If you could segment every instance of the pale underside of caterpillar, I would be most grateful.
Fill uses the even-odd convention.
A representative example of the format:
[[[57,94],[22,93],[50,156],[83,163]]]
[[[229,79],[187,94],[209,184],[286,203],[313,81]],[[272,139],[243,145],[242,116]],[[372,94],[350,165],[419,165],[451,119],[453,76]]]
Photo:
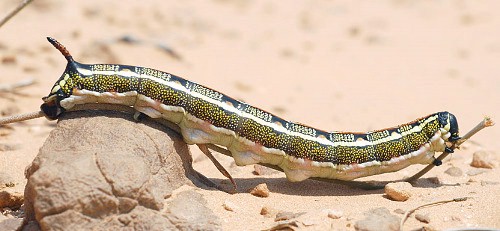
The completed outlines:
[[[64,46],[52,38],[47,39],[63,54],[68,61],[65,71],[53,87],[49,95],[43,98],[42,110],[48,119],[57,119],[60,114],[76,105],[91,103],[109,103],[129,106],[153,118],[160,118],[177,124],[186,143],[191,144],[213,144],[226,147],[231,153],[237,165],[246,165],[259,163],[278,166],[283,170],[290,181],[301,181],[311,177],[346,180],[377,174],[396,171],[413,164],[429,164],[435,161],[434,155],[436,151],[444,151],[453,142],[459,139],[457,122],[455,116],[447,112],[438,112],[402,125],[366,133],[328,132],[285,120],[270,113],[234,99],[217,91],[168,73],[149,68],[114,64],[100,64],[88,65],[79,63],[74,60]]]

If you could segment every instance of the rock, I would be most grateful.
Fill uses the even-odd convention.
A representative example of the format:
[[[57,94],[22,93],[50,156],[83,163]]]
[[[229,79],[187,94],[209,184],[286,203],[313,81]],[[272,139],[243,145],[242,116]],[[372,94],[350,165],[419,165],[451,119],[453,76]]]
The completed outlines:
[[[424,223],[428,223],[426,224],[430,223],[430,218],[428,214],[424,214],[419,213],[415,214],[415,218],[419,221],[423,222]]]
[[[0,230],[5,231],[13,231],[17,230],[22,226],[23,220],[22,218],[8,218],[10,219],[0,220]]]
[[[437,231],[440,230],[434,227],[429,225],[426,225],[422,227],[421,230],[422,231]]]
[[[6,55],[1,58],[1,63],[4,64],[12,65],[17,63],[17,60],[15,56],[11,55]]]
[[[266,217],[271,217],[276,216],[276,215],[279,211],[279,210],[272,208],[268,206],[263,206],[261,209],[261,210],[260,214]]]
[[[328,215],[326,215],[330,218],[335,219],[339,219],[343,216],[343,212],[340,210],[333,209],[330,209],[326,210],[326,211]]]
[[[486,169],[471,169],[467,171],[466,174],[470,176],[475,176],[483,173],[487,171]]]
[[[285,221],[279,222],[271,228],[265,230],[274,231],[282,230],[285,231],[290,231],[299,230],[304,227],[297,221],[293,220],[294,221]]]
[[[399,208],[397,210],[396,208],[393,212],[398,214],[402,214],[402,215],[406,213],[407,212]]]
[[[50,134],[36,158],[26,171],[27,184],[25,190],[26,224],[30,227],[40,226],[43,230],[90,230],[144,229],[149,230],[187,229],[198,227],[206,229],[219,229],[218,221],[210,211],[204,207],[204,199],[194,194],[189,194],[188,198],[182,193],[177,194],[173,191],[185,184],[190,185],[199,183],[191,164],[192,160],[187,146],[177,134],[156,123],[146,119],[138,123],[131,120],[131,116],[115,112],[74,112],[63,115],[56,127]]]
[[[481,186],[494,185],[499,185],[500,183],[497,181],[482,181],[480,182]]]
[[[215,216],[211,210],[206,207],[206,201],[201,194],[194,191],[184,191],[174,196],[174,199],[168,203],[167,212],[168,219],[176,226],[176,229],[191,230],[216,230],[220,229],[220,222],[217,216]]]
[[[20,208],[24,201],[24,195],[9,187],[10,188],[5,188],[1,190],[0,191],[0,208],[8,207],[11,208]]]
[[[304,214],[305,214],[305,212],[295,213],[291,212],[287,212],[283,211],[276,214],[275,222],[276,221],[290,220],[300,216]]]
[[[260,184],[259,184],[250,191],[251,194],[255,196],[262,197],[269,197],[270,193],[269,189],[268,188],[266,183],[262,183]]]
[[[379,208],[373,209],[365,213],[365,219],[355,222],[354,228],[359,231],[399,231],[400,219],[397,215],[392,215],[388,209],[383,207]]]
[[[227,211],[236,212],[237,209],[238,211],[238,207],[235,204],[230,201],[226,200],[225,202],[224,200],[223,207],[223,208],[227,210]]]
[[[406,182],[397,182],[395,183],[390,183],[385,186],[384,190],[386,195],[391,199],[397,201],[404,201],[408,200],[411,196],[412,186],[410,183]]]
[[[331,229],[332,225],[330,221],[326,219],[328,210],[312,210],[312,211],[296,213],[288,212],[281,212],[277,214],[275,220],[277,225],[268,230],[301,230],[307,227],[311,228],[314,230],[327,230]]]
[[[470,165],[473,167],[480,168],[484,168],[491,169],[495,168],[497,164],[496,163],[493,158],[493,154],[492,156],[490,153],[483,150],[479,151],[476,151],[473,155],[473,159]]]
[[[459,168],[454,166],[449,168],[444,172],[447,174],[451,176],[453,176],[458,177],[463,175],[463,171]]]

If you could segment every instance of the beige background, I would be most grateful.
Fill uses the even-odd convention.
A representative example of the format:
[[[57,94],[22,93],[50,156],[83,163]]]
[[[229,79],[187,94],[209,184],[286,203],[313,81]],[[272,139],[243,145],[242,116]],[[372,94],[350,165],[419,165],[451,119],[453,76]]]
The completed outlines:
[[[151,67],[178,75],[210,87],[290,120],[326,130],[365,131],[392,126],[435,112],[447,110],[456,115],[462,131],[467,131],[486,115],[497,117],[500,103],[500,5],[498,1],[415,1],[403,0],[381,1],[241,1],[220,0],[204,1],[79,1],[37,0],[0,29],[0,84],[8,84],[29,78],[35,79],[37,84],[24,89],[20,94],[8,94],[0,98],[0,110],[23,112],[36,110],[64,69],[65,60],[44,38],[50,35],[66,45],[76,60],[85,63],[116,63]],[[272,227],[273,220],[259,215],[260,208],[265,205],[292,212],[311,212],[326,209],[344,210],[344,218],[337,220],[325,218],[322,223],[310,228],[333,227],[352,229],[354,222],[363,217],[362,212],[382,206],[392,210],[399,208],[405,210],[427,202],[473,195],[472,201],[449,204],[425,209],[432,217],[431,226],[439,229],[465,226],[500,227],[500,206],[496,203],[500,198],[500,172],[498,168],[476,176],[452,178],[442,173],[450,166],[457,166],[465,172],[473,168],[469,166],[473,152],[481,148],[498,154],[500,130],[495,126],[480,133],[462,150],[456,152],[451,160],[425,177],[439,176],[458,186],[415,187],[415,197],[404,203],[391,201],[383,197],[383,191],[366,191],[311,181],[288,183],[282,174],[267,176],[253,176],[253,166],[229,168],[240,187],[240,194],[233,195],[211,190],[201,190],[211,207],[222,219],[224,228],[261,229]],[[32,159],[55,123],[39,119],[15,126],[10,135],[0,137],[2,143],[17,144],[21,149],[0,153],[0,166],[21,174]],[[224,179],[208,160],[202,159],[194,166],[217,182]],[[272,193],[270,198],[256,198],[245,191],[261,182],[267,183]],[[399,179],[417,172],[423,166],[415,166],[399,172],[369,179]],[[0,15],[4,15],[20,1],[0,1]],[[133,45],[115,41],[122,36],[130,36],[144,42]],[[182,58],[178,59],[157,48],[154,44],[165,44]],[[240,208],[237,212],[227,212],[221,206],[224,201],[230,201]],[[411,218],[406,227],[418,228],[425,225]],[[226,167],[231,165],[232,159],[217,155]],[[193,155],[198,156],[200,151],[192,147]],[[4,61],[14,57],[14,63]]]

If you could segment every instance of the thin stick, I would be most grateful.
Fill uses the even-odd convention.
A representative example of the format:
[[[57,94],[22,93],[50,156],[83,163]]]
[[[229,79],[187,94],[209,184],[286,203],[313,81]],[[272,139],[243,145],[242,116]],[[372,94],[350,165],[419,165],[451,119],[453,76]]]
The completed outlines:
[[[26,79],[12,84],[6,85],[4,85],[0,86],[0,92],[9,92],[14,90],[18,88],[25,87],[33,84],[36,82],[32,79]]]
[[[450,200],[446,200],[429,203],[427,204],[421,205],[413,209],[406,211],[406,213],[404,214],[402,219],[400,223],[400,227],[399,230],[403,230],[403,227],[405,222],[412,213],[421,208],[432,206],[439,205],[452,202],[460,202],[465,201],[472,197],[464,197],[460,198],[455,198]]]
[[[218,161],[212,154],[209,150],[206,144],[198,144],[197,145],[202,152],[209,158],[219,171],[221,173],[231,181],[233,187],[232,190],[225,190],[221,187],[217,187],[231,194],[235,194],[237,191],[237,187],[236,183],[233,178],[230,174]]]
[[[1,20],[0,21],[0,27],[1,27],[14,16],[20,11],[27,5],[31,2],[33,1],[31,0],[25,0],[21,3],[12,11]]]
[[[25,121],[25,120],[29,120],[37,118],[43,117],[46,115],[41,111],[38,111],[34,112],[30,112],[28,113],[15,115],[6,117],[0,118],[0,125],[9,124],[9,123]]]
[[[495,125],[495,123],[490,117],[486,116],[483,120],[459,140],[456,143],[456,147],[457,147],[466,141],[471,137],[481,130],[487,127],[489,127]]]
[[[457,148],[475,134],[481,130],[487,127],[493,126],[495,124],[493,120],[489,117],[485,117],[482,121],[466,134],[459,140],[452,144],[451,148],[449,149],[453,150]],[[428,172],[435,166],[434,164],[430,164],[416,174],[409,178],[404,181],[411,182],[415,181]],[[447,151],[445,151],[436,159],[440,161],[441,161],[445,158],[451,153]]]

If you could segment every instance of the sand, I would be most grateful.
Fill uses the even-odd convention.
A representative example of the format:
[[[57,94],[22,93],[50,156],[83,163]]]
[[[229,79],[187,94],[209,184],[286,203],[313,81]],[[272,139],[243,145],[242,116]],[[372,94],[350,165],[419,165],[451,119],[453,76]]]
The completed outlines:
[[[42,101],[64,69],[66,63],[63,57],[46,42],[45,36],[52,36],[67,46],[77,61],[85,63],[116,63],[150,67],[169,72],[202,84],[288,119],[326,130],[365,131],[397,125],[434,112],[449,111],[456,115],[463,133],[470,129],[487,114],[495,118],[500,112],[500,30],[499,1],[470,2],[466,1],[407,1],[403,0],[354,2],[348,1],[231,1],[227,0],[205,1],[75,1],[39,0],[30,5],[0,29],[0,85],[12,84],[25,79],[34,79],[36,83],[19,91],[1,94],[0,109],[3,114],[37,111]],[[322,218],[319,223],[306,227],[310,229],[332,228],[350,230],[366,211],[379,207],[407,210],[425,203],[462,197],[473,197],[466,201],[425,208],[420,212],[431,216],[429,225],[410,217],[405,226],[406,230],[427,226],[439,229],[466,227],[500,227],[500,171],[497,167],[476,175],[466,173],[478,169],[470,166],[473,153],[481,149],[491,152],[494,159],[498,160],[500,129],[493,127],[476,135],[441,166],[433,169],[414,188],[413,196],[405,202],[396,202],[384,197],[383,190],[369,191],[309,180],[298,183],[288,182],[282,173],[260,176],[252,175],[253,166],[236,167],[231,158],[220,155],[215,156],[229,169],[239,186],[239,193],[232,195],[216,190],[200,190],[210,207],[220,217],[224,230],[257,230],[270,228],[275,224],[274,219],[259,215],[263,205],[293,213],[304,212],[315,214],[327,208],[343,211],[341,219]],[[23,171],[32,160],[55,124],[41,118],[2,129],[0,144],[12,145],[13,150],[0,151],[0,166],[19,179],[23,179]],[[227,182],[209,160],[201,157],[195,146],[191,150],[196,161],[195,168],[216,182]],[[413,174],[424,166],[413,166],[398,172],[369,178],[369,180],[398,180]],[[247,192],[260,183],[266,183],[270,191],[270,197],[260,198]],[[19,1],[1,1],[0,14],[5,16]],[[451,177],[444,172],[454,165],[464,173],[457,177]],[[222,205],[228,201],[239,208],[233,212],[227,211]],[[119,42],[125,36],[136,39],[138,43]],[[24,185],[17,186],[22,191]]]

